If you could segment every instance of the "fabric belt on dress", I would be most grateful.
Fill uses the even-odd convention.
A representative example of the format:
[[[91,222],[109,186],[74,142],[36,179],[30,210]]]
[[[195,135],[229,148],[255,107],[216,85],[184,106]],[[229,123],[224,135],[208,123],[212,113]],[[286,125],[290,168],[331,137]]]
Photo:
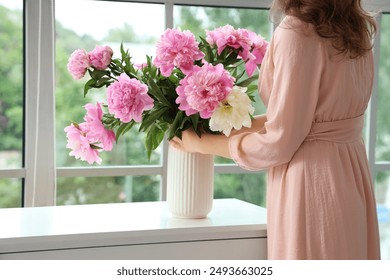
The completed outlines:
[[[321,122],[313,123],[310,131],[308,135],[304,141],[327,141],[339,143],[349,143],[361,140],[362,138],[362,132],[364,124],[364,114],[354,118],[335,121],[325,122]]]

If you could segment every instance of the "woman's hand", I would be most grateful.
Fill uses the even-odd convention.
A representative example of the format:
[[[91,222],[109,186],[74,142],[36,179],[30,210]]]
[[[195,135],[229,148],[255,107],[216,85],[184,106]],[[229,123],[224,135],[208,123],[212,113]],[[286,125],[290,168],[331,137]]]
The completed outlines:
[[[182,132],[182,139],[175,137],[170,141],[170,145],[176,148],[186,152],[195,153],[210,154],[230,158],[230,154],[228,144],[229,138],[224,135],[216,135],[204,133],[200,137],[191,129]]]
[[[231,158],[229,147],[229,137],[222,134],[218,135],[203,133],[200,138],[192,129],[188,129],[182,133],[182,139],[175,137],[170,141],[170,145],[176,148],[186,152],[196,153],[209,154],[220,156],[227,158]],[[249,133],[258,132],[264,128],[264,124],[266,120],[265,115],[259,115],[254,118],[251,128],[247,128],[245,127],[240,130],[236,131],[232,131],[231,136],[242,133]]]
[[[189,129],[182,132],[182,139],[175,137],[170,141],[170,146],[171,144],[174,148],[179,149],[186,152],[196,153],[200,153],[201,151],[199,146],[200,142],[200,138],[199,137],[192,129]]]

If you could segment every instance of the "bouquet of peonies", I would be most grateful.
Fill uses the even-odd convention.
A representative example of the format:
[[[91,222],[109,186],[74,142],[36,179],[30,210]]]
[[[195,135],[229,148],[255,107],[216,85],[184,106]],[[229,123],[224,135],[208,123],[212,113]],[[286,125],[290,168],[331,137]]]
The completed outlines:
[[[145,145],[149,159],[153,150],[157,148],[166,135],[169,140],[176,136],[181,137],[182,131],[191,128],[201,137],[201,133],[223,133],[228,136],[232,129],[240,130],[242,126],[250,127],[254,109],[252,105],[253,98],[252,94],[257,88],[255,71],[261,64],[268,45],[267,41],[259,35],[246,29],[234,29],[230,24],[211,31],[206,31],[206,38],[200,38],[199,43],[190,31],[182,31],[175,29],[167,29],[161,37],[156,46],[156,58],[146,57],[146,62],[142,65],[132,63],[130,53],[121,46],[121,58],[113,58],[113,50],[107,46],[97,46],[90,52],[80,49],[73,52],[68,60],[68,69],[74,79],[82,79],[88,71],[90,78],[84,85],[84,96],[93,88],[107,87],[106,103],[85,104],[86,114],[82,123],[73,122],[65,130],[68,139],[67,148],[71,149],[70,155],[90,163],[101,163],[100,151],[111,151],[114,142],[138,123],[140,131],[146,133]]]

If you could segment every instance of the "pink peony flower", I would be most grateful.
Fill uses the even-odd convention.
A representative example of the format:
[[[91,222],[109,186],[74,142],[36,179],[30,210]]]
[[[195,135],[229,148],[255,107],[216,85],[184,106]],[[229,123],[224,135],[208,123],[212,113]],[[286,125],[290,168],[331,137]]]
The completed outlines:
[[[105,128],[102,122],[103,113],[100,102],[96,106],[91,103],[89,103],[84,106],[87,112],[86,116],[84,117],[85,123],[85,127],[86,137],[89,139],[90,143],[96,143],[97,145],[101,145],[101,148],[106,151],[112,151],[113,142],[115,141],[115,133],[111,130]]]
[[[148,64],[146,63],[134,63],[134,67],[140,70],[142,70],[146,67],[147,67]]]
[[[252,32],[245,29],[235,29],[229,25],[225,25],[225,26],[217,28],[212,31],[206,31],[206,41],[212,46],[217,44],[218,50],[219,55],[226,47],[230,47],[234,49],[240,49],[239,54],[245,61],[250,54],[250,50],[252,45],[252,42],[250,38]]]
[[[99,151],[91,147],[91,144],[85,132],[85,123],[82,123],[76,126],[72,124],[64,129],[67,135],[67,143],[66,147],[72,150],[69,155],[81,160],[86,161],[90,164],[95,162],[100,164],[102,160],[99,156]]]
[[[196,66],[190,74],[180,81],[180,85],[176,89],[178,96],[175,103],[180,104],[179,109],[185,111],[187,116],[200,112],[200,117],[205,119],[209,118],[217,107],[220,101],[224,100],[233,88],[234,80],[235,80],[224,68],[222,64],[219,64],[215,66],[206,63],[202,67]]]
[[[113,143],[115,140],[115,136],[114,132],[105,128],[101,121],[103,114],[100,103],[96,105],[89,103],[84,106],[87,112],[84,118],[85,122],[78,124],[72,124],[64,129],[67,134],[67,145],[66,147],[72,150],[69,155],[74,156],[78,159],[86,161],[90,164],[96,162],[100,164],[101,160],[98,153],[102,150],[108,151],[112,149]]]
[[[185,75],[189,74],[192,70],[194,65],[194,61],[200,59],[204,57],[204,53],[199,50],[198,44],[196,40],[194,35],[189,31],[181,31],[173,29],[167,29],[160,39],[157,45],[156,57],[154,61],[155,66],[159,68],[163,76],[167,77],[171,75],[174,67],[179,68]]]
[[[111,62],[111,59],[113,54],[113,50],[108,46],[96,46],[92,51],[88,53],[89,58],[91,65],[95,68],[99,70],[105,70]]]
[[[249,77],[252,76],[257,67],[257,65],[261,64],[266,51],[268,46],[268,44],[265,39],[253,32],[245,29],[234,29],[231,25],[227,25],[211,31],[206,32],[207,36],[206,38],[207,42],[211,45],[217,45],[219,55],[226,47],[230,47],[239,50],[238,54],[245,62],[246,71]]]
[[[108,108],[111,114],[112,113],[123,122],[127,123],[134,119],[137,123],[142,121],[142,115],[143,111],[153,108],[153,100],[147,93],[148,89],[146,85],[142,84],[141,82],[136,79],[131,79],[123,72],[118,78],[118,80],[110,85],[107,89],[107,96]]]
[[[78,49],[73,52],[69,58],[67,66],[69,72],[72,76],[73,78],[77,80],[83,78],[88,68],[91,66],[90,63],[87,52],[82,49]]]
[[[251,54],[252,54],[251,58],[249,58],[245,65],[246,69],[246,71],[249,77],[253,75],[254,72],[258,65],[261,65],[266,52],[268,48],[268,42],[262,37],[254,33],[250,36],[253,38],[251,38],[253,42],[253,46]]]

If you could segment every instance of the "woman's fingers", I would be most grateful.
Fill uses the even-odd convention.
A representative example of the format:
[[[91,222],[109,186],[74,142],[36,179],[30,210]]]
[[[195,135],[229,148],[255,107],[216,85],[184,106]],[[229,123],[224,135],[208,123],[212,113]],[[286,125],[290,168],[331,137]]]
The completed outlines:
[[[176,137],[175,137],[173,138],[169,141],[169,143],[170,145],[177,149],[183,150],[182,141],[180,138]]]

